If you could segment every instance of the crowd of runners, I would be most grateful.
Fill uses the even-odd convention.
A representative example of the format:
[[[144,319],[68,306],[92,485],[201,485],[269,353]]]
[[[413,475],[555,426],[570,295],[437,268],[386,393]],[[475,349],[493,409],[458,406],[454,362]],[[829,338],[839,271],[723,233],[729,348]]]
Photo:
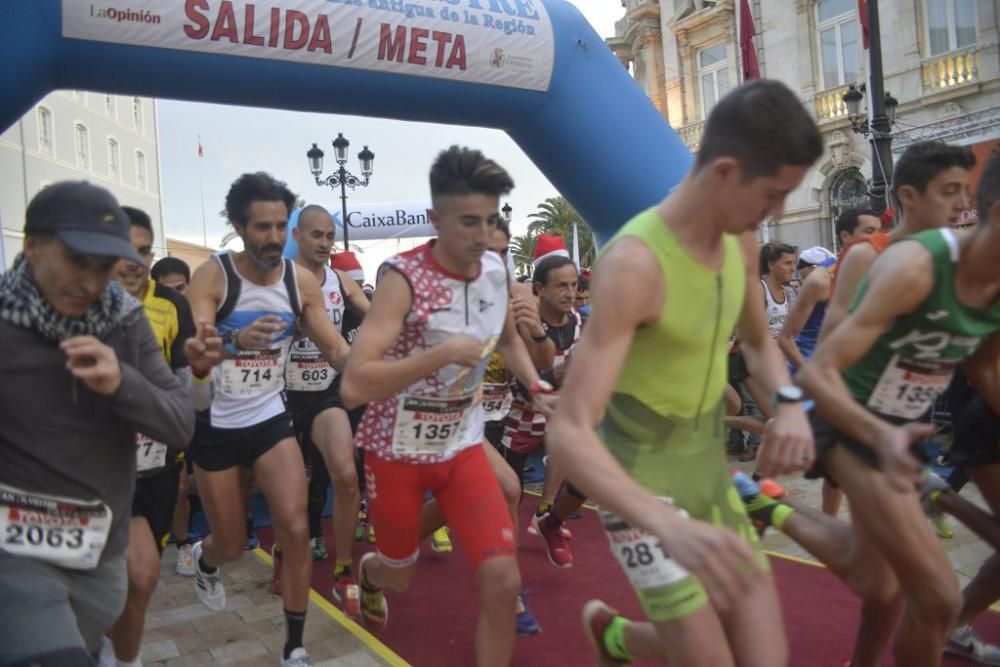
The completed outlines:
[[[314,566],[333,568],[333,598],[346,615],[375,628],[389,622],[389,605],[418,574],[421,543],[446,553],[457,543],[479,586],[473,642],[478,665],[509,665],[517,637],[540,633],[545,622],[525,605],[517,554],[521,540],[538,540],[554,568],[574,566],[570,518],[589,502],[598,507],[609,545],[641,604],[644,618],[626,618],[596,596],[579,613],[600,666],[650,659],[675,665],[784,665],[790,658],[779,601],[759,537],[768,529],[783,532],[825,564],[861,602],[856,639],[841,658],[854,667],[875,666],[891,650],[900,666],[936,665],[945,651],[1000,665],[1000,650],[975,635],[971,622],[1000,597],[1000,555],[991,556],[963,591],[939,539],[950,513],[995,549],[1000,542],[1000,154],[982,166],[974,200],[969,182],[975,161],[969,149],[936,142],[914,143],[898,159],[891,183],[896,215],[849,209],[836,222],[838,250],[757,243],[761,221],[781,217],[786,199],[824,150],[817,127],[795,95],[779,82],[756,81],[733,90],[712,109],[691,172],[663,201],[628,220],[604,247],[592,271],[580,272],[559,237],[539,236],[529,281],[514,280],[510,230],[497,209],[515,182],[502,167],[477,150],[454,146],[438,154],[429,174],[435,240],[386,260],[370,290],[354,255],[333,252],[337,226],[328,211],[313,204],[293,213],[296,195],[268,172],[245,173],[230,186],[224,208],[244,250],[219,252],[193,272],[176,257],[153,262],[153,226],[146,212],[118,204],[105,189],[83,182],[60,182],[41,191],[26,209],[24,251],[0,280],[0,375],[0,666],[139,666],[144,623],[167,544],[177,545],[177,573],[191,577],[198,599],[213,611],[227,608],[222,569],[255,543],[249,500],[254,487],[263,495],[274,529],[274,590],[283,603],[286,634],[280,665],[312,665],[303,637]],[[934,432],[930,413],[947,398],[954,437],[948,481],[931,473],[925,445]],[[804,474],[824,485],[821,509],[789,499],[774,477]],[[518,525],[526,469],[544,467],[543,487],[529,525]],[[753,475],[730,470],[728,453],[755,463]],[[324,537],[322,517],[332,485],[332,541]],[[989,509],[958,495],[971,478]],[[210,532],[198,539],[190,521],[200,509]],[[961,231],[955,225],[970,208],[979,222]],[[391,622],[419,626],[425,619],[400,615]],[[356,539],[375,545],[354,561]],[[284,256],[290,228],[298,254]],[[844,495],[852,512],[838,513]]]

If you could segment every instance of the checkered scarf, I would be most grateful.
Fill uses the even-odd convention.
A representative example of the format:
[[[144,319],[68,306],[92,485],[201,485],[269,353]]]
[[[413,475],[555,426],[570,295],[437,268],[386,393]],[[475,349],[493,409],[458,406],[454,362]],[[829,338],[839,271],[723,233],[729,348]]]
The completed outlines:
[[[57,343],[75,336],[89,335],[101,339],[122,323],[125,317],[137,308],[143,307],[141,303],[125,291],[119,283],[110,281],[97,300],[82,318],[70,318],[59,314],[42,296],[33,279],[30,267],[22,254],[18,256],[10,270],[0,275],[0,321],[35,332],[50,342]]]

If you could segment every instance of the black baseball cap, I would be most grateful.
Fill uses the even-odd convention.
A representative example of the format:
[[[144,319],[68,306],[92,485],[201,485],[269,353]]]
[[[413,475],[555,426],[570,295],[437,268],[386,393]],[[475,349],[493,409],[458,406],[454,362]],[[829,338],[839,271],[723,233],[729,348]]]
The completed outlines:
[[[123,258],[140,264],[144,262],[134,248],[129,237],[130,220],[113,195],[107,190],[84,181],[63,181],[49,186],[40,191],[29,204],[26,213],[25,233],[52,234],[76,252],[86,255]]]

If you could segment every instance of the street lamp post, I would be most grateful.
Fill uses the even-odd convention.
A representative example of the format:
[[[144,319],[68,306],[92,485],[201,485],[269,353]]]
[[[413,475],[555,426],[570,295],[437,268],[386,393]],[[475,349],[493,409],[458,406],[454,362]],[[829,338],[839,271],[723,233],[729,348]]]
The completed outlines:
[[[893,166],[891,147],[892,142],[891,129],[895,122],[895,113],[898,102],[892,95],[884,92],[883,72],[879,22],[878,0],[870,0],[866,3],[868,11],[870,84],[869,100],[872,107],[871,122],[861,116],[860,105],[866,93],[864,84],[857,88],[851,85],[843,97],[853,129],[856,133],[869,137],[872,148],[872,178],[869,193],[873,210],[880,213],[887,208],[887,189]]]
[[[322,177],[324,152],[314,142],[307,154],[310,169],[315,179],[317,185],[326,185],[333,189],[340,188],[342,207],[342,221],[345,251],[349,251],[349,231],[346,188],[368,187],[373,170],[374,153],[370,151],[367,144],[358,156],[361,166],[362,178],[357,177],[346,170],[347,156],[349,141],[339,132],[338,137],[332,142],[335,152],[335,158],[339,168],[328,177]]]
[[[506,223],[509,225],[511,221],[512,208],[509,203],[505,203],[501,209],[501,213]]]

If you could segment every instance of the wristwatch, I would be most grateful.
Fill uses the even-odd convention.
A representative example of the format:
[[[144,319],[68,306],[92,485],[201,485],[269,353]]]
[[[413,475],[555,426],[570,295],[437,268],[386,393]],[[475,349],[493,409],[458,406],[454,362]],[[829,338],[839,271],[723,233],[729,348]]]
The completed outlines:
[[[772,397],[772,406],[775,407],[781,404],[794,403],[800,403],[804,398],[804,393],[802,389],[795,385],[784,385],[779,386]]]
[[[541,336],[537,336],[531,335],[531,339],[535,342],[537,343],[541,343],[547,340],[549,338],[548,337],[547,333],[543,333]]]
[[[531,384],[529,388],[529,394],[533,396],[540,394],[552,394],[556,392],[552,384],[544,380],[538,380]]]

